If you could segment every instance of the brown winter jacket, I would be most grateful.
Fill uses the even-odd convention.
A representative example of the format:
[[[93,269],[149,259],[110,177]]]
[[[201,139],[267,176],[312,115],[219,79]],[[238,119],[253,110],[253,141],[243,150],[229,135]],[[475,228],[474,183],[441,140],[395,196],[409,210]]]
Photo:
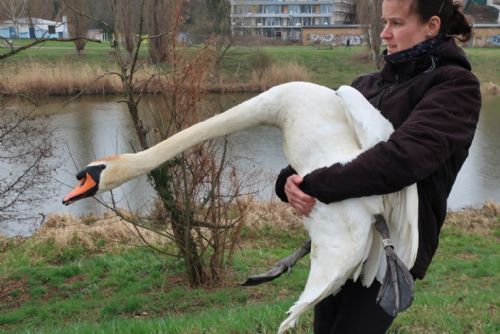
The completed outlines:
[[[338,164],[318,169],[305,176],[300,189],[322,202],[328,203],[356,197],[392,193],[416,182],[419,196],[419,247],[416,261],[411,273],[418,278],[423,278],[437,248],[439,235],[447,210],[447,199],[457,175],[467,156],[475,131],[481,105],[481,99],[478,79],[470,72],[471,68],[462,50],[456,46],[454,39],[448,38],[424,56],[397,64],[386,63],[382,71],[362,76],[355,80],[352,85],[362,93],[393,125],[396,130],[387,142],[381,142],[345,165]],[[280,173],[276,186],[276,192],[281,199],[286,201],[284,186],[287,177],[295,172],[288,166]]]

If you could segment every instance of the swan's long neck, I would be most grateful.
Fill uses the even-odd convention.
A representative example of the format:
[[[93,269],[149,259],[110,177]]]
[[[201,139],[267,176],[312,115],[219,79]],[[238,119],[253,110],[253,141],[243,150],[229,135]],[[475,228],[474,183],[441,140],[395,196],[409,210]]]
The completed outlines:
[[[131,179],[140,175],[147,173],[185,150],[199,143],[244,129],[259,125],[269,125],[278,126],[277,121],[279,111],[275,100],[268,91],[242,103],[220,114],[185,129],[152,147],[144,151],[133,154],[125,154],[120,157],[127,162],[128,175],[127,180]]]

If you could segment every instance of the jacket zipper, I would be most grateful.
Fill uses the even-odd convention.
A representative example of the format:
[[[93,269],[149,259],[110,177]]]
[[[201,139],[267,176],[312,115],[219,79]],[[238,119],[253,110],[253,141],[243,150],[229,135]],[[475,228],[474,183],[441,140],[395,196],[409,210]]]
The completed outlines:
[[[382,90],[378,96],[375,105],[375,106],[378,110],[380,108],[380,104],[383,96],[387,91],[391,91],[394,87],[398,85],[399,79],[398,75],[396,75],[395,78],[396,79],[394,83],[382,89]]]

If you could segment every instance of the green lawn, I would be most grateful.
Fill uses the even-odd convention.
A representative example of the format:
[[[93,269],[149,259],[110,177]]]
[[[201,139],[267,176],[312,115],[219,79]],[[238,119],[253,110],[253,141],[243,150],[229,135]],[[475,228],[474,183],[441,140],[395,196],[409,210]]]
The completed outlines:
[[[343,84],[350,84],[359,74],[371,72],[377,70],[368,60],[366,53],[366,49],[359,47],[355,47],[350,49],[340,48],[328,49],[330,48],[319,48],[311,46],[283,46],[281,47],[264,47],[259,49],[235,47],[230,50],[224,59],[223,63],[223,67],[227,74],[234,73],[238,71],[244,74],[252,71],[250,58],[259,50],[270,56],[273,61],[278,63],[293,61],[307,69],[311,76],[313,82],[332,87],[337,87]]]
[[[140,247],[107,249],[106,242],[102,242],[99,250],[91,252],[76,241],[72,247],[60,248],[50,242],[36,243],[28,241],[16,246],[5,242],[0,258],[0,298],[0,331],[22,333],[274,333],[285,316],[286,311],[299,296],[308,274],[308,261],[303,259],[292,272],[267,285],[245,288],[236,286],[250,273],[263,270],[288,253],[303,240],[304,235],[299,227],[285,230],[267,225],[259,230],[244,228],[245,245],[232,264],[228,266],[226,281],[218,287],[192,289],[188,287],[183,277],[182,264],[172,259],[162,259],[150,250]],[[499,300],[500,272],[499,217],[497,212],[496,221],[491,219],[487,226],[478,230],[457,226],[446,226],[443,230],[440,247],[426,279],[417,283],[415,304],[396,320],[389,333],[500,333]],[[311,312],[307,312],[295,333],[311,333]]]

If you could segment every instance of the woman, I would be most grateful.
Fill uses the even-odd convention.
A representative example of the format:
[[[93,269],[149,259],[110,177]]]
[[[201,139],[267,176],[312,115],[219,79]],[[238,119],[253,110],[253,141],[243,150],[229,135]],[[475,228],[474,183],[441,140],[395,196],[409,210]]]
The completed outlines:
[[[337,164],[315,170],[302,178],[289,166],[280,173],[276,186],[276,192],[281,199],[288,202],[301,214],[308,215],[316,200],[328,203],[350,198],[395,192],[413,183],[417,183],[419,198],[419,248],[417,258],[411,272],[415,278],[423,279],[437,247],[440,229],[445,218],[447,207],[447,199],[458,172],[466,158],[476,129],[481,103],[478,79],[470,72],[471,68],[462,50],[456,46],[454,37],[461,36],[462,41],[469,40],[471,29],[458,4],[454,4],[452,0],[384,0],[382,6],[382,17],[385,23],[381,36],[388,48],[384,53],[385,65],[381,71],[359,77],[351,85],[357,89],[391,122],[396,130],[387,142],[382,142],[345,165]],[[377,281],[367,289],[357,282],[349,281],[338,294],[325,299],[315,307],[314,324],[314,333],[385,333],[394,319],[383,311],[375,302],[380,285]]]

